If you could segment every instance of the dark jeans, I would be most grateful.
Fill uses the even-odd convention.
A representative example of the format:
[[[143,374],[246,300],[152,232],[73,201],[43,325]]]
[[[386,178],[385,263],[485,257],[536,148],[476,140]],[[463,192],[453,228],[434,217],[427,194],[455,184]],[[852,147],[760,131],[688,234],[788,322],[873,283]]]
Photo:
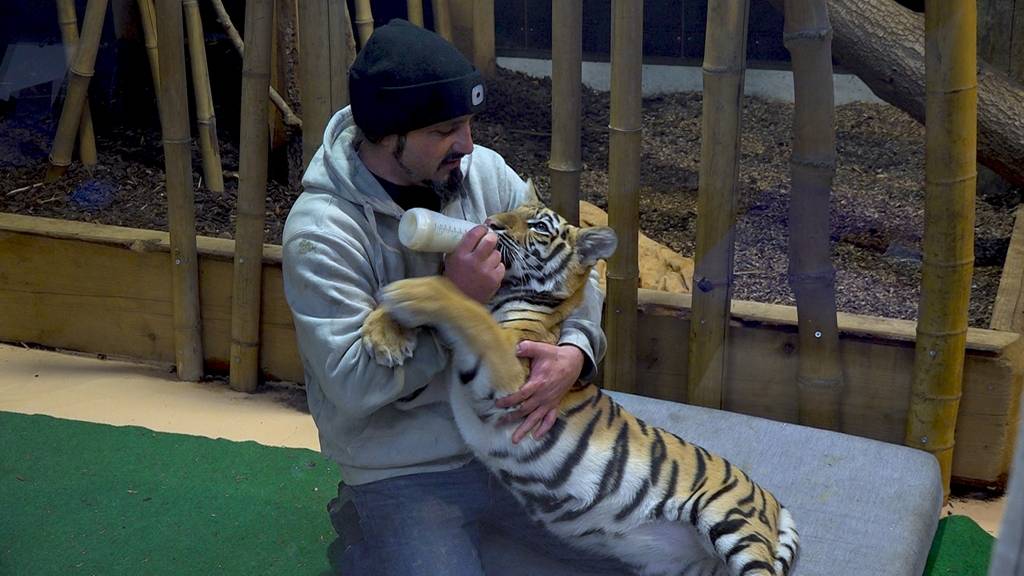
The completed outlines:
[[[571,548],[529,518],[521,504],[476,460],[460,468],[444,472],[403,476],[357,486],[339,485],[339,496],[330,502],[328,510],[339,538],[331,548],[331,563],[343,576],[480,576],[484,575],[479,552],[481,533],[493,531],[534,551],[570,563],[578,574],[624,575],[631,572],[616,560],[603,559]],[[529,574],[529,567],[524,565],[524,574]]]

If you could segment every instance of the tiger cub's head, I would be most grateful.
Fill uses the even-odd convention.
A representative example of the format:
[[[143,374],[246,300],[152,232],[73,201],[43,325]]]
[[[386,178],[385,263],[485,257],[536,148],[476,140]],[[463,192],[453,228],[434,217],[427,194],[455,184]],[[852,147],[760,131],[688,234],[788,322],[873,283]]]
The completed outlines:
[[[518,293],[529,292],[563,299],[569,297],[583,286],[592,267],[598,260],[610,257],[618,245],[614,229],[604,226],[582,228],[571,225],[557,213],[543,205],[531,180],[528,184],[527,201],[511,211],[495,215],[488,219],[487,224],[499,237],[498,245],[506,271],[499,293],[513,291]]]

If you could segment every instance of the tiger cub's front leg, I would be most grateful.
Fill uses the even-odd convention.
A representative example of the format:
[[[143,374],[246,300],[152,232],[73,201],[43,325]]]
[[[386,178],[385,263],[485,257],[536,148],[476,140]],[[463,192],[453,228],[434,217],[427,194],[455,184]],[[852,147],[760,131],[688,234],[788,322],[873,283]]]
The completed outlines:
[[[437,330],[441,338],[462,358],[479,358],[479,363],[488,373],[488,385],[500,394],[507,394],[519,389],[525,379],[525,374],[515,354],[516,335],[501,328],[483,305],[469,298],[447,279],[439,276],[432,276],[400,280],[387,285],[381,292],[381,306],[400,324],[407,327],[431,326]]]
[[[361,334],[363,346],[367,353],[380,365],[390,367],[402,365],[404,361],[413,355],[416,343],[416,333],[415,329],[402,326],[381,306],[372,311],[365,319],[361,329]]]

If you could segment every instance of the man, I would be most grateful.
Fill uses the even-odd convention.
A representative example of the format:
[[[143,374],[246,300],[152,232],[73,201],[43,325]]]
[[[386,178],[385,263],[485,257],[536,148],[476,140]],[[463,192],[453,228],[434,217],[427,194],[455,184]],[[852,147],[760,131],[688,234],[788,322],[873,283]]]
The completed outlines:
[[[443,274],[470,298],[484,303],[496,292],[505,270],[496,248],[496,236],[483,226],[474,227],[451,254],[417,253],[400,246],[396,233],[403,210],[420,206],[479,223],[522,202],[527,185],[495,152],[473,144],[470,121],[485,103],[482,76],[454,47],[433,33],[398,19],[376,30],[348,73],[352,105],[335,114],[303,179],[305,190],[290,212],[283,236],[285,294],[292,310],[304,368],[309,408],[318,427],[322,452],[340,465],[343,482],[328,509],[344,548],[341,563],[346,574],[441,575],[482,575],[478,546],[481,528],[503,531],[537,549],[566,550],[552,536],[528,521],[523,510],[471,455],[458,434],[447,398],[450,354],[431,330],[420,330],[413,355],[395,369],[377,364],[361,345],[360,330],[364,319],[376,306],[375,296],[384,285],[401,278]],[[520,392],[499,401],[501,407],[518,406],[515,439],[543,435],[555,421],[558,400],[577,379],[591,377],[606,344],[599,323],[602,296],[595,282],[578,312],[565,322],[560,345],[525,344],[519,354],[532,359],[531,374]]]

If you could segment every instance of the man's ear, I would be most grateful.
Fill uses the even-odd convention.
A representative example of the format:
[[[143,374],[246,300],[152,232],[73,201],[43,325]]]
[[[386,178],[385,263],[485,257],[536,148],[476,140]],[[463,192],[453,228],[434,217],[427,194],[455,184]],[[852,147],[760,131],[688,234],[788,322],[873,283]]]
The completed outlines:
[[[580,263],[586,266],[594,265],[598,260],[609,258],[614,252],[617,246],[617,236],[612,228],[605,226],[599,226],[580,229],[576,240],[576,250]]]

